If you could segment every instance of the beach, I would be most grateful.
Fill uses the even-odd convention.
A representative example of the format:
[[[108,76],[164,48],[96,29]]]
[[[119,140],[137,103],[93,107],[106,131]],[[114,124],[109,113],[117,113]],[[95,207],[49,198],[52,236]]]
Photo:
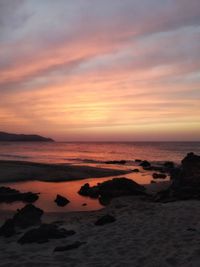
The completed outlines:
[[[198,247],[200,242],[199,235],[200,219],[199,210],[200,206],[199,195],[194,199],[191,195],[196,192],[177,193],[173,195],[175,188],[170,192],[173,182],[169,177],[171,170],[176,169],[182,170],[185,178],[189,170],[194,176],[199,173],[199,157],[190,152],[184,159],[181,164],[177,163],[140,160],[128,161],[110,161],[88,164],[51,163],[5,160],[0,160],[0,171],[1,187],[6,186],[18,190],[23,193],[31,191],[35,194],[40,193],[37,200],[32,204],[17,201],[12,203],[1,203],[0,224],[0,248],[2,252],[0,256],[0,266],[62,266],[76,267],[80,266],[103,267],[113,266],[117,267],[126,266],[165,267],[172,266],[195,267],[200,265],[200,256]],[[29,223],[28,227],[21,227],[15,216],[27,207],[34,211],[25,216]],[[56,193],[70,200],[68,205],[58,207],[55,202]],[[102,204],[100,198],[106,192],[113,196],[107,204]],[[82,188],[89,188],[90,192],[97,192],[97,196],[77,193]],[[38,221],[34,224],[34,212],[40,212]],[[163,179],[153,178],[155,173],[165,175]],[[13,232],[12,220],[18,223]],[[99,194],[101,185],[104,185],[104,191]],[[143,181],[149,181],[145,185]],[[112,183],[107,183],[108,179]],[[36,234],[31,233],[36,230]]]
[[[183,201],[165,204],[144,202],[139,199],[131,197],[125,197],[113,200],[111,205],[99,211],[89,212],[45,214],[44,221],[49,222],[57,221],[63,228],[76,230],[76,234],[65,239],[57,240],[52,240],[47,243],[41,244],[29,244],[21,245],[16,243],[17,236],[9,239],[0,239],[1,254],[0,256],[1,266],[92,266],[119,266],[146,266],[153,267],[158,266],[162,267],[173,266],[193,267],[199,266],[200,262],[199,245],[200,240],[199,235],[200,217],[199,213],[200,201]],[[95,220],[105,214],[112,214],[117,219],[113,223],[101,226],[94,225]],[[83,245],[76,249],[62,252],[53,252],[56,247],[70,244],[76,241],[85,242]]]
[[[120,175],[124,175],[130,172],[130,171],[112,169],[110,168],[101,168],[90,166],[77,166],[66,164],[46,164],[30,162],[22,161],[3,161],[3,159],[0,163],[0,182],[13,182],[34,180],[50,182],[54,182],[85,179],[95,177],[106,177]]]

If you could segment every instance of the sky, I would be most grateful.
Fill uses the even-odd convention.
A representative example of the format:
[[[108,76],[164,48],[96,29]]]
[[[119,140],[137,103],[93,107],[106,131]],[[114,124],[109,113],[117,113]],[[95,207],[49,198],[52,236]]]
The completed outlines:
[[[0,131],[20,133],[33,133],[48,136],[60,141],[159,141],[163,140],[172,141],[198,141],[200,136],[200,0],[192,0],[75,0],[0,0]]]

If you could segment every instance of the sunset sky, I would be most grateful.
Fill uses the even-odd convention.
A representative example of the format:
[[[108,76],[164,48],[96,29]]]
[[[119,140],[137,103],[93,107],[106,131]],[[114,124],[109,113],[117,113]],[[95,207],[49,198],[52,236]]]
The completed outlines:
[[[76,141],[101,141],[168,140],[199,140],[200,134],[200,0],[62,0],[0,0],[0,131],[20,133],[35,133],[51,137],[57,140]]]

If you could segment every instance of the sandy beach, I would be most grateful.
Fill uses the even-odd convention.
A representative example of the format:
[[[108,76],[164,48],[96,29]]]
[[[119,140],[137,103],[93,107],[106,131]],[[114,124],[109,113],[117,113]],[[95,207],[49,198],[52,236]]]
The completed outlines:
[[[97,178],[102,177],[106,177],[119,175],[123,175],[132,172],[130,171],[117,169],[107,168],[103,168],[88,166],[79,166],[67,164],[48,164],[31,162],[23,161],[12,161],[0,160],[0,183],[7,182],[13,182],[33,180],[44,181],[56,182],[63,181],[78,180],[90,178],[95,177]]]
[[[200,210],[199,193],[196,184],[198,182],[200,157],[190,152],[182,161],[182,165],[171,172],[171,181],[156,182],[143,186],[128,178],[106,178],[110,182],[105,181],[89,186],[89,190],[100,190],[96,199],[100,201],[100,197],[105,197],[107,192],[112,198],[108,205],[98,210],[90,211],[66,212],[61,208],[59,212],[43,212],[37,204],[25,206],[32,211],[23,215],[28,226],[23,225],[24,221],[17,216],[24,208],[20,210],[1,210],[0,219],[0,225],[4,225],[5,219],[11,219],[11,224],[7,221],[7,226],[1,229],[0,248],[2,253],[0,255],[0,266],[23,266],[42,266],[97,267],[126,267],[167,267],[171,266],[196,267],[200,265],[199,237],[200,221],[199,208]],[[58,165],[21,162],[1,162],[3,172],[9,174],[9,164],[16,170],[20,168],[33,171],[36,166],[35,174],[42,174],[43,169],[55,168],[56,171],[60,169],[68,178],[67,168],[69,167],[69,172],[81,173],[85,166]],[[88,167],[87,173],[91,174],[93,169],[98,176],[116,172],[124,172],[124,170],[94,168]],[[86,192],[88,187],[84,185],[84,181],[79,181],[83,184],[82,193]],[[158,167],[150,164],[151,170]],[[149,170],[143,167],[144,171],[148,174]],[[11,231],[11,235],[5,236]],[[53,198],[49,201],[53,202]]]
[[[50,241],[44,244],[29,244],[21,245],[16,243],[16,239],[20,238],[20,232],[17,236],[7,239],[0,238],[0,243],[1,253],[0,258],[1,266],[91,266],[113,266],[117,267],[126,266],[146,266],[153,267],[157,266],[162,267],[173,266],[194,267],[199,266],[200,262],[199,245],[200,240],[199,235],[200,217],[199,213],[200,201],[182,201],[164,204],[158,203],[150,203],[135,197],[124,197],[113,200],[111,205],[100,211],[92,212],[53,213],[46,213],[42,221],[49,222],[56,221],[66,229],[72,229],[76,231],[75,235],[63,239]],[[53,252],[56,246],[61,246],[70,244],[76,241],[87,242],[77,249],[61,252]],[[116,222],[101,226],[94,225],[95,220],[105,214],[111,214],[116,218]]]

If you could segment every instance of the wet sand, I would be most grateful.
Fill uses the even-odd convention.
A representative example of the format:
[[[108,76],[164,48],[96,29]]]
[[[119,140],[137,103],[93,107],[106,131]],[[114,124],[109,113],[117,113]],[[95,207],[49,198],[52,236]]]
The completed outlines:
[[[114,169],[108,168],[104,168],[89,166],[84,166],[65,164],[51,164],[37,163],[22,161],[8,161],[0,160],[0,183],[11,182],[25,181],[32,180],[44,181],[55,182],[64,181],[77,180],[91,178],[107,177],[112,176],[122,175],[130,173],[132,171],[126,170]]]

